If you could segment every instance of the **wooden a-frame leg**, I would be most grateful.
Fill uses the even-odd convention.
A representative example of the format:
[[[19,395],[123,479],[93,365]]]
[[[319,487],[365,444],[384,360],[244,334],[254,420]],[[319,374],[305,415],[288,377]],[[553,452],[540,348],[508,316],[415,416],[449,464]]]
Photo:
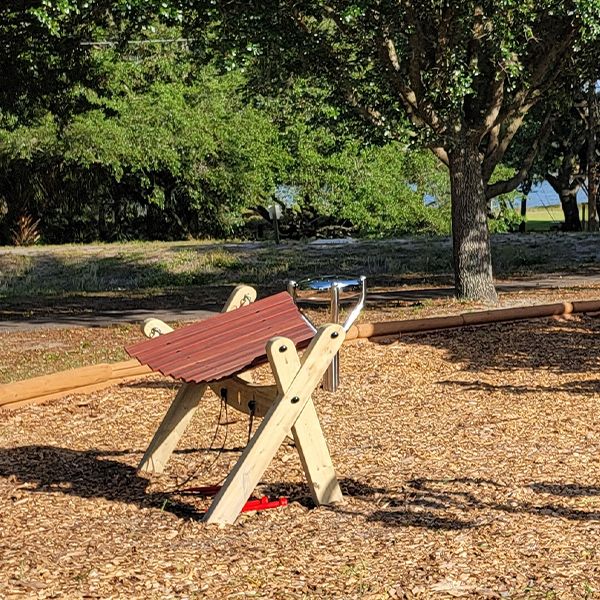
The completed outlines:
[[[168,410],[143,457],[138,469],[144,471],[155,473],[162,473],[166,464],[192,418],[207,387],[205,384],[188,383],[181,386],[176,396]]]
[[[292,432],[300,457],[312,498],[316,505],[326,505],[341,502],[343,497],[336,475],[335,471],[312,398],[307,404],[297,420]]]
[[[166,464],[192,418],[207,387],[205,384],[184,383],[179,390],[144,455],[138,469],[142,471],[157,473],[162,473]],[[227,312],[254,301],[256,297],[256,291],[248,286],[240,285],[233,290],[224,306],[222,312]],[[168,325],[165,327],[172,331]]]
[[[279,394],[217,495],[203,519],[210,523],[233,523],[288,433],[306,406],[313,391],[319,383],[327,367],[343,342],[344,330],[340,325],[326,325],[319,330],[306,351],[302,365],[285,391]],[[288,339],[279,337],[270,341],[267,346],[267,352],[274,374],[284,368],[292,371],[297,364],[298,359],[293,343]]]
[[[339,503],[343,498],[336,476],[335,471],[312,397],[308,398],[306,405],[298,417],[292,429],[292,433],[306,477],[312,498],[316,505]],[[293,352],[288,355],[286,361],[280,361],[273,371],[279,391],[283,395],[302,366],[297,353]]]

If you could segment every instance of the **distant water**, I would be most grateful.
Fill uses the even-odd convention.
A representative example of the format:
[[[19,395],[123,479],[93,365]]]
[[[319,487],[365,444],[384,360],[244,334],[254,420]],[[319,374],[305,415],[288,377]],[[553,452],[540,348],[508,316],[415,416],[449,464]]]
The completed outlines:
[[[527,207],[547,206],[560,205],[559,197],[547,181],[545,181],[533,187],[528,196]],[[580,188],[577,198],[579,204],[586,203],[587,201],[587,194]]]

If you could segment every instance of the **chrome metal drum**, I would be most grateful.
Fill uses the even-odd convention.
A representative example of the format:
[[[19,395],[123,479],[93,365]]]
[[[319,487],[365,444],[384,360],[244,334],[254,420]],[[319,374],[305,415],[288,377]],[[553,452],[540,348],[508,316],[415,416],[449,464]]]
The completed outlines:
[[[348,315],[343,325],[344,330],[347,331],[357,318],[364,306],[366,295],[366,276],[357,277],[337,276],[323,276],[301,280],[297,282],[290,279],[286,288],[297,304],[299,300],[313,298],[320,294],[329,294],[330,302],[330,322],[339,323],[340,302],[350,295],[354,297],[358,291],[358,300]],[[339,354],[336,354],[323,380],[323,389],[333,392],[337,390],[339,383]]]

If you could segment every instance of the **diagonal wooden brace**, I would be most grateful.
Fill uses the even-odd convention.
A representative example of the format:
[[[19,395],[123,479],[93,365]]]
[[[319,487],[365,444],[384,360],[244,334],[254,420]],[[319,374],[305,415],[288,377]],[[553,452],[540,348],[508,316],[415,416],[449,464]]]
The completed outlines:
[[[305,407],[299,415],[291,431],[305,473],[312,498],[316,505],[333,504],[342,500],[342,494],[336,477],[335,471],[312,398],[310,396]],[[286,352],[285,359],[278,353],[273,354],[273,360],[276,364],[273,371],[276,383],[280,394],[284,394],[301,367],[302,362],[296,352]],[[282,345],[287,347],[287,341],[283,338],[276,339],[272,341],[272,348],[281,348]],[[303,359],[308,355],[304,354]]]
[[[162,473],[170,457],[192,418],[207,387],[205,384],[185,383],[181,387],[161,423],[142,459],[138,468],[141,471],[156,473]],[[243,305],[254,301],[256,297],[256,291],[248,286],[240,285],[233,290],[224,306],[222,312],[228,312],[238,308]],[[172,330],[169,326],[163,323],[159,330],[163,333],[167,333]],[[149,323],[144,325],[144,334],[149,335],[150,330]],[[160,324],[159,320],[153,320]]]
[[[301,457],[316,503],[339,501],[341,496],[327,448],[311,400],[311,395],[320,382],[327,368],[343,343],[345,332],[340,325],[329,324],[320,328],[300,361],[292,342],[285,338],[274,338],[267,344],[267,354],[277,383],[280,390],[277,397],[205,515],[204,520],[210,523],[233,523],[292,427],[294,436],[298,440]],[[312,440],[316,440],[316,451],[312,452],[310,447]],[[308,412],[302,417],[308,405]]]

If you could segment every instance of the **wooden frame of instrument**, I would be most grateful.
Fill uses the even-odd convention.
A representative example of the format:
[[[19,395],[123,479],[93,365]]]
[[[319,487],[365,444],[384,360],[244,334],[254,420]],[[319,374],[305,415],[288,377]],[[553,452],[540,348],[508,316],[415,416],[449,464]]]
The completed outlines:
[[[284,337],[274,337],[267,343],[266,352],[276,385],[261,385],[253,383],[249,372],[208,383],[183,383],[140,462],[139,470],[161,473],[190,422],[206,390],[210,388],[236,410],[264,418],[213,501],[203,520],[209,523],[233,523],[286,437],[291,434],[295,442],[315,505],[336,503],[343,499],[328,449],[312,399],[312,393],[318,387],[327,368],[343,343],[346,334],[340,325],[329,324],[320,328],[303,355],[299,356],[292,341]],[[238,286],[232,293],[222,311],[231,311],[256,298],[255,290],[247,286]],[[169,333],[173,329],[156,319],[144,323],[143,330],[147,336]]]

